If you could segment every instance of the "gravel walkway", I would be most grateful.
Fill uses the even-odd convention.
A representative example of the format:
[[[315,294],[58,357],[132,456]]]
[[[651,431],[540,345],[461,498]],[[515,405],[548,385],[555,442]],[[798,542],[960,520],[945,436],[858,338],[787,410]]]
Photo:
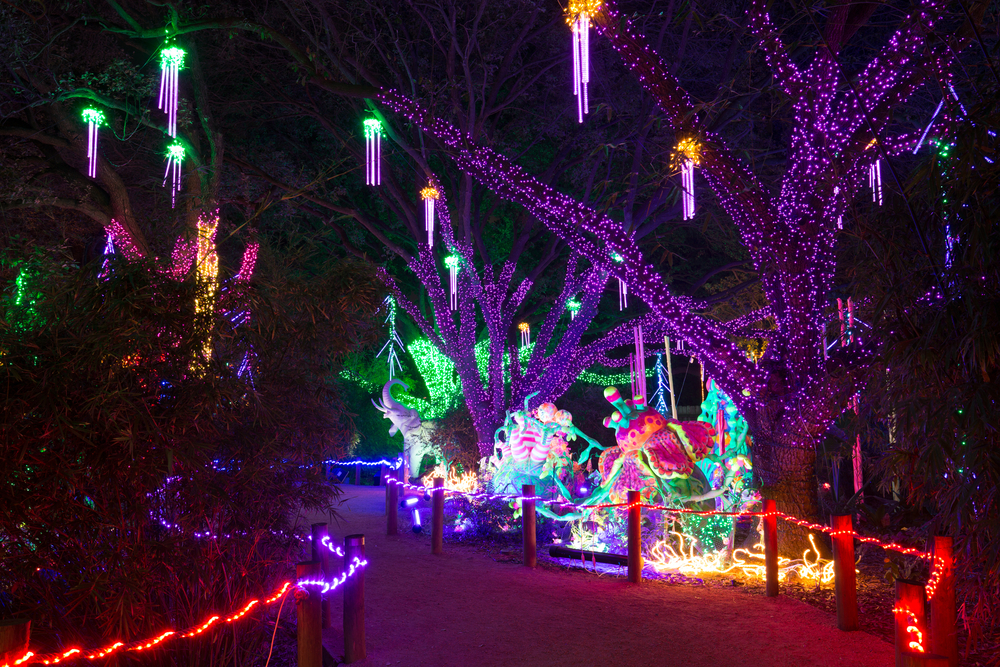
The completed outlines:
[[[577,571],[525,568],[520,564],[500,563],[473,547],[446,542],[443,556],[431,556],[429,536],[406,532],[386,537],[383,488],[345,486],[339,522],[328,525],[336,543],[342,543],[344,534],[365,533],[368,567],[365,571],[367,660],[354,664],[417,667],[563,666],[752,667],[801,667],[840,665],[847,667],[888,667],[895,663],[892,645],[864,632],[843,633],[836,629],[836,617],[787,597],[760,598],[727,588],[675,585],[649,581],[635,587],[620,579]],[[324,643],[334,657],[343,657],[342,596],[334,595],[332,627],[324,633]],[[304,521],[325,521],[327,517],[306,517]]]

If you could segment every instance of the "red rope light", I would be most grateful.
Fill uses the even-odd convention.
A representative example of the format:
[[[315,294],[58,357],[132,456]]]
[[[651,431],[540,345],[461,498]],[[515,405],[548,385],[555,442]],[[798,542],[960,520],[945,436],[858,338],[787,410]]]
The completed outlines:
[[[894,607],[892,610],[893,614],[904,613],[908,615],[910,622],[906,629],[907,633],[912,636],[915,635],[916,639],[908,642],[908,647],[913,650],[922,653],[926,652],[923,643],[923,633],[919,628],[917,624],[917,618],[915,614],[908,609]]]
[[[164,632],[157,636],[127,643],[119,641],[85,656],[89,660],[93,660],[105,657],[121,649],[127,651],[144,651],[158,645],[171,637],[192,638],[204,633],[223,617],[214,614],[201,624],[181,633],[172,630]],[[57,664],[69,658],[76,659],[85,655],[80,649],[74,648],[60,654],[36,655],[30,651],[18,661],[0,666],[1,667],[15,667],[24,663],[33,658],[32,662],[40,662],[46,665]],[[291,581],[286,581],[278,588],[273,596],[262,601],[258,599],[251,600],[240,609],[223,620],[229,624],[242,618],[254,607],[262,603],[268,605],[282,598],[291,585]]]

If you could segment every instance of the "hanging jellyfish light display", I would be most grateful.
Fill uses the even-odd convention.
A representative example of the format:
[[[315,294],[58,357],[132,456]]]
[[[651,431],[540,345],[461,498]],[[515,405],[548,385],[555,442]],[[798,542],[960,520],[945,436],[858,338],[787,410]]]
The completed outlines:
[[[869,168],[869,181],[872,192],[873,202],[881,206],[883,201],[880,163],[880,159],[876,158]]]
[[[642,325],[638,325],[633,329],[635,346],[633,384],[633,398],[646,397],[646,377],[645,354]]]
[[[847,301],[847,327],[848,343],[854,343],[854,305],[851,297],[849,297]]]
[[[429,185],[420,191],[420,195],[424,202],[425,220],[425,229],[427,232],[428,246],[433,248],[434,214],[434,203],[439,197],[439,192],[433,185]]]
[[[104,123],[105,119],[104,113],[97,109],[89,108],[82,111],[83,120],[88,124],[88,147],[87,151],[88,163],[88,176],[91,178],[96,178],[98,135],[99,126]]]
[[[178,97],[178,78],[179,70],[183,65],[185,51],[177,46],[171,46],[161,50],[161,82],[159,94],[158,108],[167,114],[167,132],[169,136],[176,137],[176,128]]]
[[[163,185],[166,186],[168,179],[171,184],[171,203],[173,209],[175,206],[177,193],[181,188],[182,165],[185,153],[183,146],[178,143],[174,143],[167,147],[167,165]]]
[[[619,307],[620,311],[628,306],[627,301],[628,292],[627,291],[627,284],[620,278],[618,279],[619,291]],[[613,250],[610,254],[611,259],[616,263],[621,263],[625,260],[622,255]]]
[[[881,173],[880,158],[876,156],[869,166],[869,185],[872,190],[872,201],[880,206],[883,204],[882,190]],[[876,141],[874,138],[865,148],[866,151],[876,145]]]
[[[694,219],[695,213],[694,168],[700,164],[701,144],[693,138],[685,138],[678,143],[673,154],[675,167],[680,169],[682,181],[682,216],[684,220]]]
[[[860,440],[860,434],[857,434],[855,443],[852,450],[852,463],[854,487],[855,492],[858,496],[859,502],[862,502],[864,498],[862,491],[864,484],[863,479],[862,456]],[[859,410],[859,404],[858,395],[853,396],[853,411],[857,417]]]
[[[460,257],[456,255],[452,255],[445,258],[444,263],[449,268],[450,276],[450,304],[451,310],[457,310],[458,295],[457,286],[457,279],[460,266]]]
[[[572,36],[573,62],[573,92],[577,99],[578,115],[578,122],[583,123],[583,116],[589,113],[588,85],[589,81],[589,39],[590,19],[600,8],[602,0],[570,0],[566,16],[567,23],[571,26]]]
[[[567,309],[570,311],[571,321],[575,319],[575,316],[581,307],[581,302],[574,300],[570,300],[567,304]]]
[[[366,185],[375,186],[380,185],[380,150],[381,124],[379,120],[374,118],[369,118],[364,121],[364,132],[366,143]]]
[[[526,322],[521,322],[518,327],[520,332],[521,338],[521,347],[524,348],[528,347],[530,344],[530,325]]]

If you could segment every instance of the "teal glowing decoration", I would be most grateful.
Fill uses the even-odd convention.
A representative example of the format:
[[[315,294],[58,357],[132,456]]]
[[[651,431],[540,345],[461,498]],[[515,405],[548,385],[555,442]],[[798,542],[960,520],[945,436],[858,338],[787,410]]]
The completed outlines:
[[[178,143],[174,143],[167,147],[167,165],[163,185],[164,183],[164,187],[169,179],[171,183],[171,200],[172,208],[174,208],[176,203],[176,194],[180,191],[181,187],[182,166],[185,154],[185,151],[182,145]]]
[[[581,307],[581,302],[574,300],[570,300],[567,304],[567,308],[570,312],[571,320],[575,319],[575,316]]]
[[[88,176],[91,178],[96,178],[98,135],[98,129],[105,121],[105,116],[104,112],[97,109],[89,108],[82,111],[82,118],[88,125],[88,148],[87,152],[88,162]]]
[[[456,310],[458,301],[457,281],[458,273],[460,268],[461,258],[455,254],[444,258],[444,264],[448,267],[450,275],[450,304],[451,310]]]
[[[657,354],[657,359],[653,373],[657,380],[657,388],[650,398],[656,397],[656,409],[663,415],[669,414],[667,409],[666,398],[670,393],[668,385],[668,377],[662,354]]]
[[[380,141],[382,132],[381,123],[378,119],[370,118],[363,122],[366,145],[366,185],[376,186],[380,184]]]
[[[737,461],[742,463],[738,472],[732,479],[733,493],[727,498],[717,500],[717,509],[728,511],[743,507],[737,503],[754,494],[751,488],[752,476],[752,467],[750,455],[751,441],[748,424],[738,411],[734,403],[718,386],[713,380],[708,380],[708,393],[702,405],[702,411],[697,420],[710,424],[715,431],[715,440],[714,451],[719,461],[707,461],[700,464],[703,471],[711,482],[730,476],[731,471],[724,462]]]
[[[185,51],[177,46],[172,46],[162,49],[161,54],[161,77],[158,108],[167,114],[167,134],[171,137],[176,137],[176,129],[178,98],[178,86],[179,70],[183,66]]]
[[[375,357],[380,357],[383,352],[387,352],[387,359],[389,375],[390,380],[394,378],[397,371],[401,371],[402,367],[399,358],[399,353],[407,351],[405,346],[399,336],[396,327],[396,320],[397,308],[395,300],[391,294],[384,299],[383,305],[387,310],[387,315],[385,321],[389,328],[389,334],[388,341]]]

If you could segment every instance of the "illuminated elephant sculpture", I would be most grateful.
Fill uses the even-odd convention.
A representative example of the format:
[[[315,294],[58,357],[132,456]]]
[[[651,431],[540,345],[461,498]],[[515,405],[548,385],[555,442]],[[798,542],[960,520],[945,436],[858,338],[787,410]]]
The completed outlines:
[[[377,403],[373,398],[372,402],[376,409],[383,413],[383,418],[391,419],[392,425],[389,430],[390,438],[400,431],[403,435],[404,443],[404,461],[411,477],[419,473],[421,463],[425,455],[431,455],[438,463],[445,459],[439,448],[431,442],[430,435],[436,426],[432,423],[422,421],[416,409],[406,407],[392,398],[391,389],[394,384],[398,384],[408,391],[408,385],[397,379],[392,379],[384,385],[382,392],[382,401]]]

